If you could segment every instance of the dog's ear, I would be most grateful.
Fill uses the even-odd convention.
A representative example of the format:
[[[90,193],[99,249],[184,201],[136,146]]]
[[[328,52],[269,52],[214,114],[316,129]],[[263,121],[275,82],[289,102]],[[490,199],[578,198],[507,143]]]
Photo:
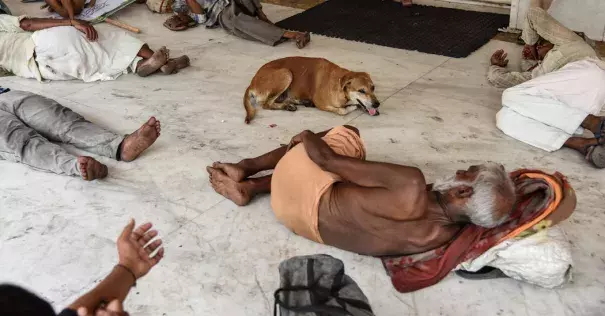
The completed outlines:
[[[352,72],[345,75],[340,79],[341,89],[344,91],[346,91],[346,89],[351,83],[355,75],[356,74]]]

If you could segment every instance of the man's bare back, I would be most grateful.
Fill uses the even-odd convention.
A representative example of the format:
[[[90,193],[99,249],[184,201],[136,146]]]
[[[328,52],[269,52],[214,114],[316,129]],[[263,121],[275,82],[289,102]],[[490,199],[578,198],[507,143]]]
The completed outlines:
[[[325,243],[346,250],[361,254],[377,256],[386,255],[409,254],[422,252],[439,247],[453,238],[458,232],[462,226],[451,222],[446,218],[435,200],[435,193],[428,191],[409,193],[423,195],[428,201],[427,208],[431,208],[433,211],[426,210],[421,216],[407,219],[378,216],[380,210],[389,209],[391,201],[387,200],[376,200],[374,206],[378,210],[367,210],[362,207],[355,196],[363,188],[355,187],[355,184],[342,182],[335,184],[331,192],[331,197],[321,199],[319,210],[319,231]]]

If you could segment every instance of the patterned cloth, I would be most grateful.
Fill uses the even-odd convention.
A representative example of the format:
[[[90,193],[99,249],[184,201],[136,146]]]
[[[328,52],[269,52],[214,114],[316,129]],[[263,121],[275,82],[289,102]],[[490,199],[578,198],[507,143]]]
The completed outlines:
[[[390,277],[395,288],[400,292],[412,292],[436,284],[460,263],[476,258],[489,249],[504,240],[516,237],[524,237],[556,224],[569,217],[575,208],[575,193],[564,176],[558,173],[550,175],[540,171],[522,169],[514,172],[510,175],[516,185],[517,202],[509,220],[500,226],[489,229],[470,224],[466,225],[456,237],[448,244],[433,250],[418,254],[395,257],[383,257],[382,262]]]
[[[219,17],[222,12],[229,4],[231,0],[195,0],[203,8],[206,19],[202,24],[209,28],[217,27]],[[185,0],[175,0],[172,8],[175,13],[189,13],[190,10]]]
[[[530,8],[527,15],[522,35],[524,42],[529,45],[534,45],[542,38],[554,44],[554,48],[548,52],[543,61],[531,71],[517,72],[508,71],[506,68],[491,64],[488,74],[488,81],[493,85],[500,88],[508,88],[540,76],[557,70],[569,63],[582,60],[589,58],[600,59],[592,47],[588,44],[578,35],[561,24],[541,8]]]

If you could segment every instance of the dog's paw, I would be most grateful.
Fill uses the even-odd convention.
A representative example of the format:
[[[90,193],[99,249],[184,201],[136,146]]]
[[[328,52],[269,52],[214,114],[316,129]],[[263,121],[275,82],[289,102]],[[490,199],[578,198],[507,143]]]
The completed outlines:
[[[287,105],[285,108],[285,110],[290,111],[297,111],[298,107],[297,109],[297,106],[293,105],[289,104],[291,105]]]

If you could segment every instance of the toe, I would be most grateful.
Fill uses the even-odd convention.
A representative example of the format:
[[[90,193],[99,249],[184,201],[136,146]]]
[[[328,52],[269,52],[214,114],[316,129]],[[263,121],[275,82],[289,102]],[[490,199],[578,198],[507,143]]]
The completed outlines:
[[[149,118],[147,122],[147,125],[152,126],[154,126],[156,123],[156,118],[153,116]]]

